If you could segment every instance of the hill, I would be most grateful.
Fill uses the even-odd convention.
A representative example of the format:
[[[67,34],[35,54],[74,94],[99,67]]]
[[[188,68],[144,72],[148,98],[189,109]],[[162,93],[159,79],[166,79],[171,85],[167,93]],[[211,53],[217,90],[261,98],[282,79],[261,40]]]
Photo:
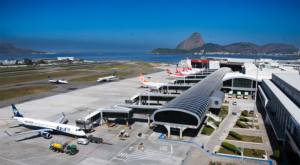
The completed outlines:
[[[36,54],[45,54],[46,52],[39,51],[27,50],[19,48],[14,47],[12,44],[8,43],[3,43],[1,44],[0,45],[0,55],[21,55]]]
[[[197,32],[193,34],[181,43],[174,49],[176,49],[191,50],[196,48],[201,47],[204,45],[204,41],[200,33]]]

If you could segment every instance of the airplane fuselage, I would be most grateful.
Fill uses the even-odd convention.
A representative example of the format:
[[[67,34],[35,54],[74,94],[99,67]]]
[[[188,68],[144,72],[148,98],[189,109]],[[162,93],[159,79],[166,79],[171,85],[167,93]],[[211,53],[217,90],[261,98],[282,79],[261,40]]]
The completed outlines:
[[[116,77],[117,76],[107,76],[109,77],[98,78],[97,82],[104,81],[108,81]]]
[[[51,122],[40,120],[28,118],[20,117],[15,117],[13,118],[20,122],[24,124],[24,125],[31,126],[39,128],[47,129],[51,129],[54,131],[56,131],[61,132],[78,136],[85,136],[85,132],[78,127],[64,124],[59,123]]]

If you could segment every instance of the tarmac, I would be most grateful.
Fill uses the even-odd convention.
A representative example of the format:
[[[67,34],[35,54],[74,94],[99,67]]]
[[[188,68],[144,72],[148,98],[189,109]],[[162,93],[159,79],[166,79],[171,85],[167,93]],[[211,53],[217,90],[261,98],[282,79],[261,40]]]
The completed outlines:
[[[53,138],[49,140],[41,137],[37,134],[30,134],[12,137],[8,136],[4,131],[13,134],[31,130],[12,120],[0,120],[0,160],[0,164],[59,164],[63,165],[80,164],[108,164],[106,165],[127,164],[137,165],[146,164],[168,165],[193,164],[207,164],[211,161],[221,161],[225,163],[240,163],[240,159],[225,157],[219,157],[208,153],[195,144],[205,144],[205,148],[209,147],[213,149],[220,146],[221,142],[225,140],[229,130],[234,130],[233,126],[241,110],[253,108],[253,100],[237,100],[238,106],[231,105],[232,98],[229,105],[229,113],[218,129],[210,136],[200,135],[200,128],[195,130],[187,129],[184,133],[184,140],[178,140],[178,135],[172,130],[172,139],[164,139],[163,135],[166,131],[165,126],[159,126],[153,130],[148,127],[147,114],[135,114],[133,118],[128,121],[132,128],[125,127],[125,120],[120,120],[118,125],[109,129],[106,125],[101,125],[96,127],[94,132],[86,134],[103,138],[104,142],[100,144],[77,145],[76,137],[72,136],[57,134],[52,134]],[[72,87],[78,89],[55,92],[55,90],[38,94],[38,97],[32,99],[15,105],[21,114],[25,113],[25,117],[50,121],[54,121],[60,117],[62,112],[64,112],[69,122],[66,124],[75,125],[75,120],[88,115],[89,110],[94,111],[100,108],[109,108],[116,104],[125,104],[125,100],[130,98],[137,93],[148,93],[148,88],[141,87],[140,81],[138,75],[134,75],[115,81],[101,83],[89,82],[83,83],[81,89],[76,83],[71,83],[65,86],[64,90]],[[48,149],[51,140],[67,141],[71,144],[76,144],[79,151],[76,155],[70,156],[66,154],[54,152]],[[264,144],[260,146],[253,144],[248,144],[259,149],[264,148],[269,156],[272,149],[268,140],[264,126],[263,120],[259,114],[259,121],[260,131],[236,130],[234,131],[244,134],[253,134],[263,136]],[[168,67],[158,67],[155,73],[144,72],[151,76],[151,81],[159,80],[160,83],[168,83],[166,71],[163,71]],[[11,105],[0,108],[1,114],[1,118],[9,118],[13,115]],[[121,130],[125,130],[130,134],[130,138],[119,138],[118,136]],[[245,160],[245,164],[267,164],[269,163],[252,160]],[[141,150],[138,149],[142,142],[145,149]],[[230,115],[233,111],[237,112],[237,115]],[[34,84],[38,82],[31,82],[27,84]],[[14,100],[7,100],[7,104]],[[142,132],[141,138],[137,135]],[[170,69],[175,72],[175,67]],[[47,93],[46,97],[40,97]],[[109,122],[115,122],[112,118]],[[236,145],[242,145],[237,142]]]

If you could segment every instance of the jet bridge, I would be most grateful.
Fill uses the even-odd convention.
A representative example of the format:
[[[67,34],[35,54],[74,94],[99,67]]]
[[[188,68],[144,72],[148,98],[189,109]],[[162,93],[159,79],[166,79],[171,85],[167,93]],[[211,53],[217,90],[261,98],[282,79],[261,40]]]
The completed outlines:
[[[195,83],[195,84],[199,82],[205,78],[201,79],[178,79],[174,81],[174,84],[184,84],[185,83],[189,85],[191,83]]]
[[[170,90],[175,90],[177,94],[177,92],[178,90],[185,91],[189,89],[189,88],[193,86],[194,85],[183,85],[171,84],[167,84],[169,85],[164,85],[159,88],[161,94],[161,91],[164,91],[164,93],[168,93],[166,92]]]

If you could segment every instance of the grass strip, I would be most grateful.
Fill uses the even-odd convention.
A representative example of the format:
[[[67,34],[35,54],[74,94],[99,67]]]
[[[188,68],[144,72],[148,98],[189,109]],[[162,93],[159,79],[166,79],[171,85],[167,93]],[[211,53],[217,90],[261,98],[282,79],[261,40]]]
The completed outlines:
[[[10,99],[24,96],[38,93],[50,90],[57,88],[57,86],[49,85],[45,86],[32,86],[16,88],[10,89],[0,90],[0,101]]]
[[[252,125],[246,125],[245,129],[253,128],[252,127]],[[236,124],[232,127],[237,128],[243,128],[241,127]],[[255,126],[255,128],[259,130],[261,128],[259,126]]]
[[[204,128],[202,130],[201,134],[208,135],[209,136],[213,133],[214,129],[208,126],[204,126]]]
[[[229,134],[226,138],[226,140],[235,140],[239,141],[252,142],[259,143],[263,143],[262,138],[263,137],[253,136],[242,135],[242,139],[238,139],[233,136]]]
[[[0,76],[14,75],[21,74],[33,73],[37,73],[37,71],[21,71],[17,72],[9,73],[4,73],[0,74]]]
[[[60,72],[44,73],[28,75],[18,76],[10,77],[0,78],[0,86],[14,84],[22,83],[26,82],[42,80],[47,80],[49,75],[50,76],[53,78],[56,78],[70,76],[85,74],[95,73],[91,71],[62,71]]]
[[[104,74],[96,75],[84,77],[77,78],[68,80],[70,82],[84,82],[93,81],[97,81],[98,78],[101,77],[99,78],[104,77],[111,76],[114,74],[112,73],[106,73]],[[121,72],[117,72],[116,74],[116,78],[128,76],[133,74],[135,73]]]
[[[134,69],[131,71],[139,72],[148,71],[152,71],[152,69],[144,68],[137,68],[139,69]]]
[[[139,65],[149,66],[150,67],[154,67],[161,64],[163,62],[150,62],[136,61],[130,61]]]
[[[261,158],[263,157],[261,156],[266,154],[265,151],[266,150],[260,150],[254,149],[244,148],[244,150],[242,151],[244,151],[243,155],[248,157],[252,157]],[[219,153],[234,155],[236,155],[235,151],[232,151],[225,148],[221,146],[218,152]]]
[[[137,67],[133,65],[110,65],[112,66],[99,67],[93,68],[89,70],[95,70],[93,69],[98,70],[120,70],[132,68],[133,68]]]

